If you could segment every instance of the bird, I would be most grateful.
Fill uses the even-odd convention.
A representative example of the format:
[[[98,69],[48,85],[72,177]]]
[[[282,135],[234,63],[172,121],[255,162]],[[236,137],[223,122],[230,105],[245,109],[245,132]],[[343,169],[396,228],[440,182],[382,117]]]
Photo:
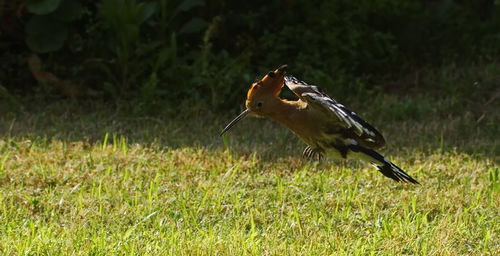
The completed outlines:
[[[386,142],[382,134],[370,124],[326,94],[321,88],[315,85],[311,85],[292,76],[286,74],[287,65],[282,65],[277,69],[269,72],[261,79],[256,81],[250,85],[245,103],[246,109],[226,125],[220,134],[221,137],[238,122],[248,116],[256,116],[269,118],[288,128],[306,144],[302,154],[306,158],[320,161],[325,155],[333,158],[348,159],[360,159],[370,163],[385,176],[399,182],[420,183],[395,164],[376,151],[385,146]],[[297,100],[289,100],[280,98],[280,93],[285,84],[298,98]]]

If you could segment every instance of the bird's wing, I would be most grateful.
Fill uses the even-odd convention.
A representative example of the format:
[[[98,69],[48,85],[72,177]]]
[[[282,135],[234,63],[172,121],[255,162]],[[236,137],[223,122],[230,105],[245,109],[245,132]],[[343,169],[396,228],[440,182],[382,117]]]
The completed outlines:
[[[320,87],[314,85],[310,85],[303,81],[299,80],[293,76],[291,76],[287,75],[286,77],[285,75],[285,85],[301,99],[305,101],[305,100],[302,96],[303,93],[314,93],[320,95],[326,95]],[[331,100],[335,102],[332,98]]]
[[[324,113],[328,117],[333,117],[338,119],[340,125],[345,128],[352,131],[365,143],[373,147],[381,147],[385,144],[385,140],[379,131],[362,119],[355,113],[349,110],[341,104],[337,102],[321,90],[318,86],[310,85],[292,76],[285,76],[285,83],[289,89],[293,91],[299,98],[307,103],[314,108]]]

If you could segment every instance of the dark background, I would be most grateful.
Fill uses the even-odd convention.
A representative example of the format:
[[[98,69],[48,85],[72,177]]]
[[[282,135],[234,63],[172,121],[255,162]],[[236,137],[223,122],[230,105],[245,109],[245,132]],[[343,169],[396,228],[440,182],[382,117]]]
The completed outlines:
[[[72,98],[105,101],[132,111],[131,113],[177,115],[180,110],[196,111],[209,109],[214,112],[238,111],[243,102],[248,85],[255,79],[282,64],[288,64],[290,72],[303,80],[320,85],[336,97],[347,98],[362,95],[384,94],[411,95],[420,94],[424,97],[440,97],[444,95],[462,95],[461,100],[496,100],[500,72],[478,75],[465,83],[440,83],[424,81],[430,77],[442,77],[438,70],[452,70],[456,73],[483,65],[498,65],[500,53],[500,2],[496,0],[386,0],[370,1],[330,0],[324,1],[274,0],[270,1],[186,0],[182,1],[164,0],[149,1],[119,0],[28,0],[22,1],[0,0],[1,27],[0,32],[0,95],[3,107],[12,107],[28,97],[47,100]],[[481,91],[474,87],[475,83],[482,84]]]

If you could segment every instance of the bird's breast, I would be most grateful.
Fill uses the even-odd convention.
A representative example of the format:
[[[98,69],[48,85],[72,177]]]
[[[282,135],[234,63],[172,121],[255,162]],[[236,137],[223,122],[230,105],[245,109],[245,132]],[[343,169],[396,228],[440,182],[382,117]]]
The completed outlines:
[[[317,143],[325,138],[325,132],[328,128],[328,124],[325,119],[323,119],[319,116],[314,114],[309,108],[296,108],[271,117],[289,129],[293,132],[299,137],[307,144],[311,146],[317,146]]]

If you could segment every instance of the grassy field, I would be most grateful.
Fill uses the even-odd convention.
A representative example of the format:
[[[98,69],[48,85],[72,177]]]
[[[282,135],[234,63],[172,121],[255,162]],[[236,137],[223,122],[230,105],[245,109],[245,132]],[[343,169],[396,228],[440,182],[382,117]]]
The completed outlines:
[[[367,164],[351,161],[345,162],[329,160],[318,163],[304,161],[300,156],[303,145],[287,130],[267,120],[257,119],[245,120],[222,140],[217,134],[230,118],[200,111],[193,119],[184,115],[175,119],[131,116],[100,103],[59,101],[0,116],[0,252],[5,255],[145,255],[486,255],[500,255],[499,117],[490,111],[476,112],[463,107],[456,109],[462,102],[452,97],[430,99],[416,96],[402,100],[396,96],[380,95],[368,102],[347,104],[380,128],[388,141],[385,154],[419,181],[422,186],[396,183],[384,177]],[[426,106],[418,107],[414,103],[426,100]]]

